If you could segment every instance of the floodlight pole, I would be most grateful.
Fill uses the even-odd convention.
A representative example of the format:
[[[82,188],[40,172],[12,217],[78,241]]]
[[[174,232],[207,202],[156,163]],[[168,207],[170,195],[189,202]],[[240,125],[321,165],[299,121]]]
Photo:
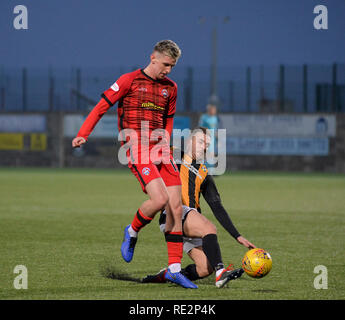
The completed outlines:
[[[217,106],[219,106],[220,102],[220,100],[217,93],[217,17],[215,17],[214,25],[212,30],[211,41],[211,66],[210,87],[210,96],[208,100],[208,103],[213,104]],[[204,24],[206,22],[206,18],[204,17],[199,17],[199,22],[200,24]],[[230,19],[229,15],[225,17],[223,17],[223,23],[227,23]]]
[[[217,89],[217,68],[218,60],[217,62],[218,50],[218,43],[217,16],[215,19],[211,37],[211,77],[210,81],[211,87],[209,101],[210,104],[215,104],[218,108],[220,104],[220,100],[218,96]],[[222,18],[222,22],[225,24],[229,22],[230,18],[229,16],[226,16]]]
[[[217,93],[217,26],[214,26],[213,30],[212,31],[211,47],[212,53],[211,58],[212,56],[211,65],[211,87],[209,101],[210,104],[215,104],[217,107],[219,103],[219,99]]]

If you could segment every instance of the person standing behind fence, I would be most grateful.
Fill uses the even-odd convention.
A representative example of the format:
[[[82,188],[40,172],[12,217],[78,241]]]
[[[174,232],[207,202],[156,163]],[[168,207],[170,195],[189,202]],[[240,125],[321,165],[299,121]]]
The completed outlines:
[[[208,104],[206,108],[207,112],[204,114],[202,114],[199,120],[199,126],[202,127],[209,129],[211,138],[210,141],[209,152],[212,158],[214,158],[215,154],[218,152],[217,147],[217,132],[219,128],[220,124],[220,122],[219,117],[217,111],[217,106],[214,104]],[[207,166],[213,168],[214,164],[207,163]]]

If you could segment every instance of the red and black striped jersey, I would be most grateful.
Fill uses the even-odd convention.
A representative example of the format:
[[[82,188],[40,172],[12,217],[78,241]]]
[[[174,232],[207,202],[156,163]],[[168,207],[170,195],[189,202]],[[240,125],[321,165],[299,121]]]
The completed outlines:
[[[176,111],[177,86],[175,82],[166,77],[161,80],[155,80],[148,76],[141,68],[137,70],[123,75],[107,90],[101,95],[104,101],[95,107],[86,119],[77,136],[87,138],[100,118],[111,106],[118,102],[118,127],[120,132],[123,129],[132,129],[136,131],[139,137],[142,129],[142,121],[146,121],[145,127],[149,129],[148,135],[155,129],[167,129],[171,135],[172,125],[172,119]]]

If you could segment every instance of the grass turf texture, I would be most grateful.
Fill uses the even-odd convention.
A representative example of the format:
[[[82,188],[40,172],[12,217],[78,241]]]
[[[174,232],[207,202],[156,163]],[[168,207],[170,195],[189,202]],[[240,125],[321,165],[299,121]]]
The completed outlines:
[[[129,265],[122,260],[120,252],[124,226],[130,223],[139,205],[146,197],[136,180],[128,170],[64,169],[11,169],[1,168],[0,176],[0,299],[319,299],[345,299],[345,260],[344,255],[345,213],[345,180],[343,175],[258,173],[240,173],[228,174],[215,178],[224,204],[238,229],[248,240],[270,252],[273,260],[273,267],[267,278],[253,279],[244,274],[241,279],[231,281],[227,288],[217,289],[214,284],[214,275],[196,282],[200,288],[196,290],[187,290],[172,284],[142,284],[135,281],[150,273],[154,273],[167,264],[166,245],[158,227],[158,216],[140,234],[133,260]],[[216,221],[206,203],[202,200],[203,213],[216,224],[224,262],[239,267],[246,249],[230,237]],[[13,272],[15,265],[25,265],[28,270],[28,290],[15,290],[12,283],[17,275]],[[328,270],[328,290],[318,290],[314,289],[314,268],[318,265],[325,265]],[[183,265],[189,264],[190,260],[186,255],[183,259]]]

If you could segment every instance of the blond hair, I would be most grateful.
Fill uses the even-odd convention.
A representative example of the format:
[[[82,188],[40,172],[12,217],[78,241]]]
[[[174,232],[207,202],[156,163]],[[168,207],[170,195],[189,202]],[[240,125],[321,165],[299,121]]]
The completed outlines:
[[[162,40],[155,44],[154,51],[170,56],[172,58],[177,61],[181,55],[181,50],[177,44],[174,41],[170,40]]]

